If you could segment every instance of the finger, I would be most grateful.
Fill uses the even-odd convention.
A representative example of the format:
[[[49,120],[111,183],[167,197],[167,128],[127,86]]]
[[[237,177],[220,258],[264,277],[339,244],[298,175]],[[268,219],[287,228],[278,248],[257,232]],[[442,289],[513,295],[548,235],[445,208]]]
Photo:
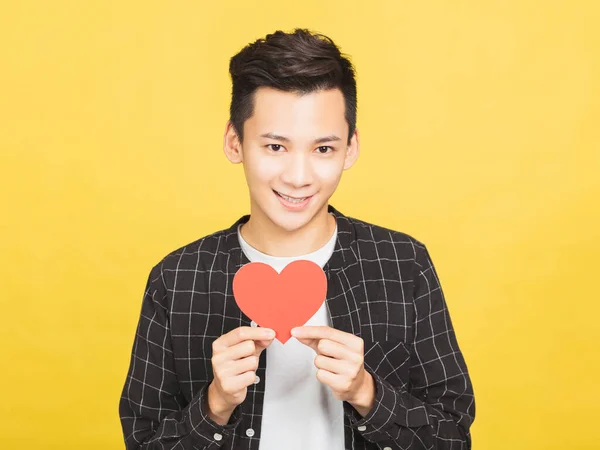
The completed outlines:
[[[252,355],[245,358],[232,362],[229,374],[230,373],[231,376],[235,376],[243,374],[249,371],[254,372],[258,369],[259,359],[256,355]]]
[[[236,376],[230,377],[220,382],[221,386],[226,392],[230,393],[234,393],[238,392],[247,387],[255,381],[255,371],[248,371]]]
[[[336,359],[348,361],[357,364],[361,363],[363,358],[361,354],[354,351],[350,348],[344,345],[334,341],[327,339],[321,339],[317,345],[317,354],[328,356]]]
[[[225,348],[230,347],[247,340],[258,340],[271,339],[275,337],[275,333],[272,329],[259,327],[253,327],[241,326],[225,334],[213,342],[213,351],[216,344],[217,351],[223,351]]]
[[[239,375],[236,377],[241,385],[244,386],[241,388],[246,388],[254,383],[256,379],[256,375],[255,371],[249,371]]]
[[[261,341],[256,341],[248,340],[240,343],[234,346],[227,348],[220,353],[214,354],[212,360],[213,365],[219,366],[229,361],[235,361],[251,356],[259,357],[263,350],[271,344],[273,340]]]
[[[340,375],[329,371],[324,369],[318,369],[317,371],[316,378],[322,383],[328,386],[333,390],[337,392],[346,392],[351,388],[351,383],[349,379],[344,375]]]
[[[352,377],[352,375],[355,370],[355,365],[347,361],[336,359],[321,355],[317,355],[315,358],[314,363],[317,369],[321,369],[335,374],[349,376],[347,377]]]
[[[256,370],[258,358],[254,355],[250,355],[241,359],[224,361],[220,364],[212,366],[216,377],[222,380],[233,377],[251,370]]]
[[[292,329],[292,335],[299,339],[327,339],[335,341],[347,346],[352,347],[356,345],[356,339],[360,340],[361,338],[334,328],[326,326],[304,326]]]
[[[299,342],[312,348],[315,352],[316,353],[318,353],[318,344],[319,340],[317,339],[304,339],[298,338],[298,340]]]
[[[260,340],[254,341],[256,346],[255,353],[258,357],[262,352],[262,351],[266,349],[272,343],[274,339],[270,339],[268,340]]]
[[[248,340],[266,340],[275,338],[275,331],[271,329],[267,328],[257,327],[249,327],[243,326],[235,329],[225,335],[226,336],[225,343],[229,346],[235,345],[238,343]]]
[[[241,359],[255,354],[256,348],[255,342],[251,340],[247,340],[239,343],[231,347],[227,348],[217,356],[220,357],[219,361],[224,361],[229,360],[233,361]]]

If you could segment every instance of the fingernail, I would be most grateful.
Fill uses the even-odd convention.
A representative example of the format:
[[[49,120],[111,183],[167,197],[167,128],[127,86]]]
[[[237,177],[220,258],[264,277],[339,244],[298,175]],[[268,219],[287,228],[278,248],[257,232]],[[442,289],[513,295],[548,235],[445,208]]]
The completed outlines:
[[[300,333],[298,328],[293,328],[291,331],[292,336],[296,336]]]
[[[266,329],[264,335],[269,338],[274,338],[275,336],[275,331],[271,329]]]

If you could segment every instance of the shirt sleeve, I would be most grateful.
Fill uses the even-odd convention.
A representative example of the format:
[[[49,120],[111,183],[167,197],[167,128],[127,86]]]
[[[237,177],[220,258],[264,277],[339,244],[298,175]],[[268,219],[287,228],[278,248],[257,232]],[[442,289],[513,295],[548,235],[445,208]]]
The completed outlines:
[[[353,427],[368,441],[399,449],[434,448],[440,450],[471,450],[470,427],[475,417],[475,405],[473,388],[464,358],[460,350],[437,274],[426,247],[417,241],[415,245],[414,303],[415,315],[413,342],[408,346],[411,356],[405,363],[410,365],[410,383],[404,388],[392,384],[369,367],[365,367],[373,377],[376,390],[374,406],[364,418],[350,405],[345,402],[344,409]]]
[[[230,437],[241,420],[240,407],[236,408],[228,424],[222,427],[208,417],[207,396],[208,383],[204,384],[189,402],[185,400],[180,390],[175,370],[167,303],[167,291],[162,273],[162,266],[160,262],[151,270],[144,293],[139,320],[134,339],[130,363],[119,404],[119,414],[127,450],[143,450],[158,449],[162,450],[187,448],[199,450],[212,450],[220,448]]]

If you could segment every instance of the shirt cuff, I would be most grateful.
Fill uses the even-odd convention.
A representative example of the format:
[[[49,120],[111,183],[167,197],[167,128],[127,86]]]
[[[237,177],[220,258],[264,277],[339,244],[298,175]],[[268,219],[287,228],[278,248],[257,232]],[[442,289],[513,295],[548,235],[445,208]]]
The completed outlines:
[[[232,436],[242,419],[241,406],[238,405],[234,410],[227,425],[221,425],[213,421],[208,414],[209,412],[207,404],[208,398],[208,388],[210,382],[204,385],[194,398],[189,406],[189,425],[192,433],[205,442],[206,450],[216,449],[222,446],[226,440]]]
[[[344,409],[352,427],[361,433],[364,438],[372,442],[376,442],[388,439],[392,436],[397,434],[397,430],[392,431],[399,426],[414,428],[430,424],[430,419],[424,404],[404,390],[399,390],[374,372],[365,367],[368,372],[372,375],[375,383],[375,400],[372,408],[364,418],[348,403],[344,401]]]

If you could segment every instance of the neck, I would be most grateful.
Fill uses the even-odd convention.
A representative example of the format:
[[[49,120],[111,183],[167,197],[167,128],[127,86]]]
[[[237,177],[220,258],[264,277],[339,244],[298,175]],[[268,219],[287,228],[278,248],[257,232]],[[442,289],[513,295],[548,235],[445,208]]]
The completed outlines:
[[[272,222],[266,215],[251,211],[250,218],[241,228],[241,235],[247,243],[259,251],[271,256],[286,257],[301,256],[315,251],[324,246],[331,237],[335,229],[336,223],[335,217],[328,213],[327,204],[314,216],[312,220],[301,228],[291,231],[283,229]]]

